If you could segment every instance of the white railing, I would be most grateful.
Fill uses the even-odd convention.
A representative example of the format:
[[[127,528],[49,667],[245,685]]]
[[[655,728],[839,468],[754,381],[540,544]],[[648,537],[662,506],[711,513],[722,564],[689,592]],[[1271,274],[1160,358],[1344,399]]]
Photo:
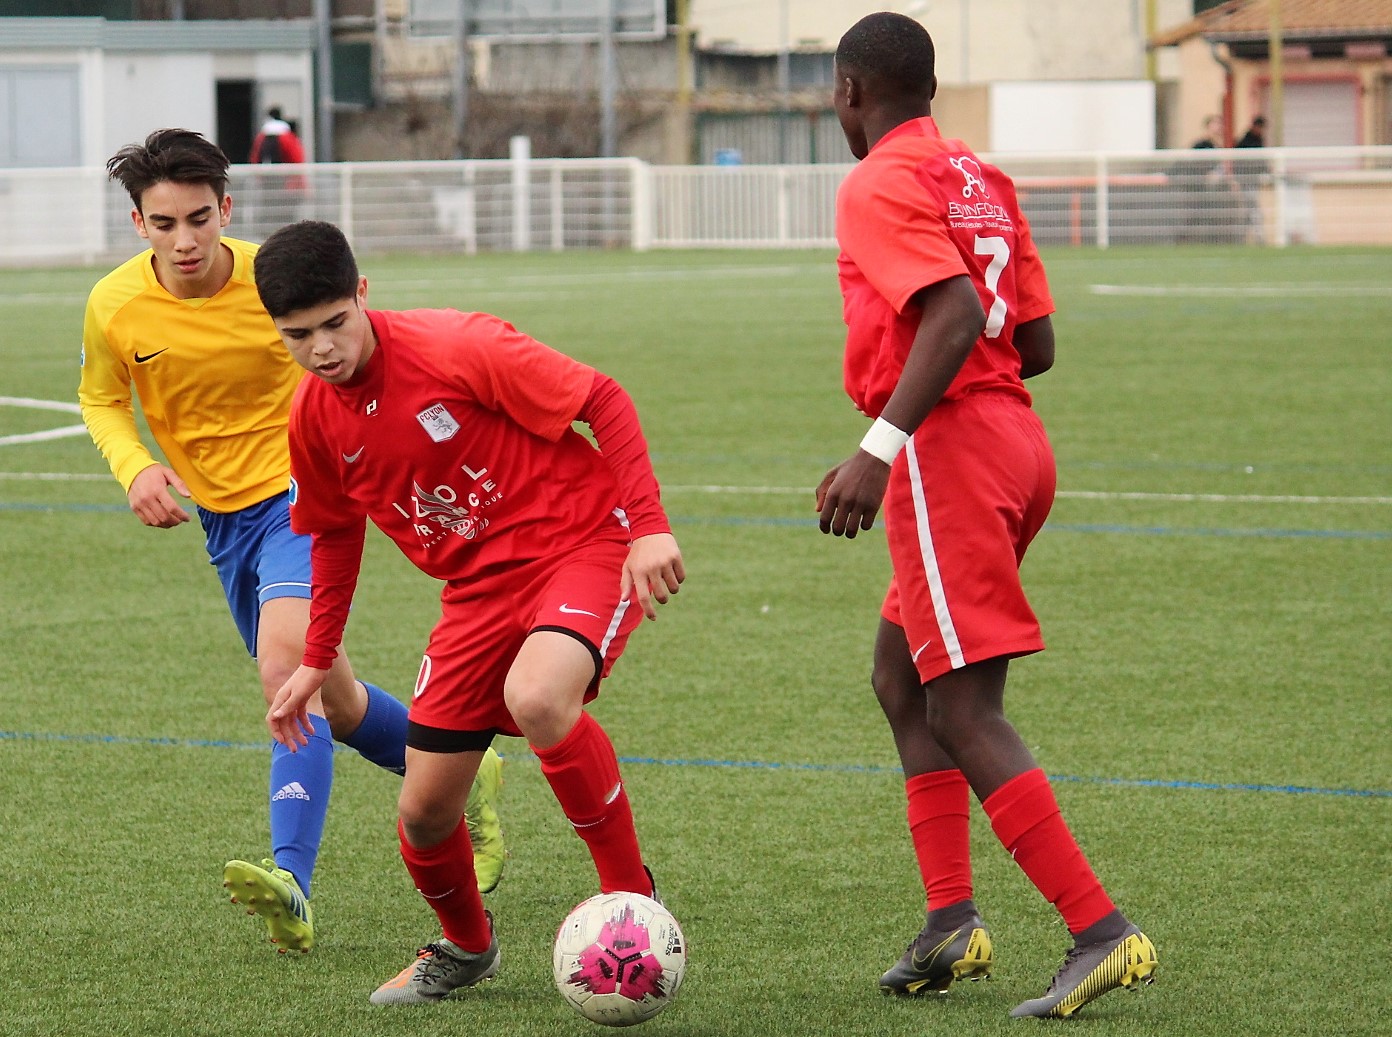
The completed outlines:
[[[532,160],[396,162],[234,167],[229,187],[235,205],[230,233],[257,241],[295,218],[324,218],[342,225],[360,252],[447,252],[725,247],[833,247],[834,198],[849,165],[656,167],[631,159]],[[987,156],[1013,177],[1037,239],[1043,244],[1106,247],[1119,244],[1246,243],[1392,244],[1392,146],[1356,148],[1180,151],[1114,154]],[[0,170],[0,265],[106,262],[133,254],[143,246],[130,227],[130,200],[97,169]]]

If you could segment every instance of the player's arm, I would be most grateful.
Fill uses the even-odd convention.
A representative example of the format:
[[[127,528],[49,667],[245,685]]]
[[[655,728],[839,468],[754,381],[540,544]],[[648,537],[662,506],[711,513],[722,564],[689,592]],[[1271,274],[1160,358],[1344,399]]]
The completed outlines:
[[[621,598],[626,599],[633,593],[648,619],[657,619],[656,604],[665,604],[685,579],[683,559],[660,500],[660,492],[634,403],[628,393],[613,379],[595,370],[589,394],[575,417],[590,426],[603,457],[614,473],[632,537],[631,548],[621,576]]]
[[[899,380],[880,416],[880,421],[911,435],[946,392],[985,327],[986,316],[969,276],[958,275],[920,289],[911,299],[913,305],[922,307],[922,315]],[[872,442],[873,429],[860,450],[826,474],[818,488],[816,502],[822,531],[853,539],[859,530],[870,528],[883,500],[893,457],[901,443],[885,449]]]
[[[331,451],[310,431],[318,422],[305,419],[302,408],[302,393],[311,383],[304,381],[292,404],[288,434],[291,459],[290,522],[293,532],[311,536],[311,590],[310,615],[301,665],[273,696],[265,719],[275,739],[293,751],[315,732],[308,715],[308,703],[324,682],[340,647],[359,576],[367,521],[363,508],[343,494],[341,484],[323,473],[335,472]]]
[[[1018,325],[1014,330],[1013,343],[1021,358],[1021,377],[1027,379],[1046,372],[1053,366],[1055,355],[1055,340],[1051,317],[1047,315]]]
[[[530,337],[499,319],[483,313],[464,315],[459,348],[450,358],[452,373],[483,406],[502,411],[524,428],[554,442],[567,432],[576,419],[589,424],[604,459],[614,473],[633,542],[621,578],[621,596],[634,594],[648,619],[656,619],[656,603],[665,603],[685,577],[682,559],[660,501],[659,490],[632,399],[614,380]]]
[[[169,528],[190,521],[190,516],[169,493],[169,487],[187,498],[191,494],[183,480],[169,467],[158,462],[140,439],[135,421],[129,373],[111,349],[93,304],[89,301],[84,322],[82,365],[78,393],[82,417],[92,439],[108,463],[113,474],[127,494],[131,509],[146,526]]]
[[[269,729],[276,740],[292,750],[304,745],[315,731],[308,713],[308,703],[321,688],[338,653],[359,575],[367,521],[363,518],[351,525],[313,533],[311,543],[311,594],[310,617],[301,664],[273,697],[266,718]]]

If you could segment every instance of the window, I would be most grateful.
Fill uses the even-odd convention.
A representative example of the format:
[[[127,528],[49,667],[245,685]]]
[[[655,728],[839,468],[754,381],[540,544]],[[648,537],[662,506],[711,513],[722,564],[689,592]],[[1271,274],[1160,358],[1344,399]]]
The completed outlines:
[[[77,66],[0,66],[0,167],[51,167],[80,165],[79,72]]]

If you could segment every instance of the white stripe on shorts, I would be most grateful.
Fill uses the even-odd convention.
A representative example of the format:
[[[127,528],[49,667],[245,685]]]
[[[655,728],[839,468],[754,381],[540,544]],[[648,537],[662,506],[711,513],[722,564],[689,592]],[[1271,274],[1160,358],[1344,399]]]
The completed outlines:
[[[599,648],[600,659],[605,659],[609,647],[620,626],[621,622],[631,603],[631,599],[620,600]]]
[[[935,554],[921,472],[917,463],[915,445],[911,437],[905,448],[905,460],[911,486],[920,552],[934,607],[936,619],[951,666],[955,669],[965,667],[965,661],[950,612]]]

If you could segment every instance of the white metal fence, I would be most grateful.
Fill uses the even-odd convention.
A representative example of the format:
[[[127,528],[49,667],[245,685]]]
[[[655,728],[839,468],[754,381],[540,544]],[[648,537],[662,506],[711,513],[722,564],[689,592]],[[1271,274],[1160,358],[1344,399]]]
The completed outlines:
[[[831,247],[834,243],[834,197],[849,165],[652,167],[634,159],[410,162],[234,167],[229,190],[235,202],[230,234],[261,241],[280,225],[301,218],[327,219],[343,227],[361,253],[732,247]],[[1043,244],[1106,247],[1119,244],[1242,243],[1282,246],[1293,243],[1392,245],[1392,147],[1182,151],[1051,156],[987,156],[1012,176],[1037,239]],[[143,246],[130,227],[130,200],[97,169],[0,170],[0,265],[106,262],[132,255]]]

